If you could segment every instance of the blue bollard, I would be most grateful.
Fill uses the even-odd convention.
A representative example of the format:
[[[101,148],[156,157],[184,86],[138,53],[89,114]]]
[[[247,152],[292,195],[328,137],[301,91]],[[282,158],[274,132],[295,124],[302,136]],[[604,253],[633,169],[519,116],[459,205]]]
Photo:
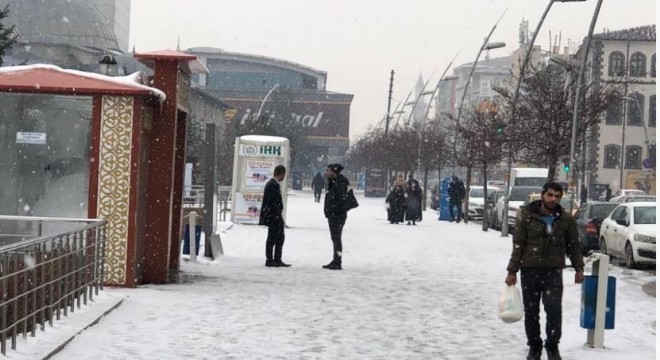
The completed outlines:
[[[190,254],[189,224],[185,224],[184,229],[183,247],[182,252],[183,254],[188,255]],[[202,225],[195,225],[195,245],[196,255],[199,255],[200,243],[202,229]]]
[[[580,326],[585,329],[595,329],[596,306],[598,282],[598,276],[591,275],[589,276],[585,276],[582,288],[580,322]],[[615,306],[616,284],[616,278],[608,275],[607,288],[606,313],[605,318],[605,329],[614,329],[615,321]]]

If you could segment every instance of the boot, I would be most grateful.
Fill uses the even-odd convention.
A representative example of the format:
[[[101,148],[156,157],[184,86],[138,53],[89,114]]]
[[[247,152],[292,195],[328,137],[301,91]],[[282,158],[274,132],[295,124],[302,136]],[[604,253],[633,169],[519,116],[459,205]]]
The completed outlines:
[[[559,353],[558,348],[557,346],[550,346],[546,347],[546,352],[548,359],[549,360],[561,360],[561,357]]]
[[[529,351],[527,356],[527,360],[541,360],[542,348],[543,347],[530,346]]]
[[[335,263],[334,261],[326,265],[322,266],[323,268],[331,270],[342,270],[341,264]]]

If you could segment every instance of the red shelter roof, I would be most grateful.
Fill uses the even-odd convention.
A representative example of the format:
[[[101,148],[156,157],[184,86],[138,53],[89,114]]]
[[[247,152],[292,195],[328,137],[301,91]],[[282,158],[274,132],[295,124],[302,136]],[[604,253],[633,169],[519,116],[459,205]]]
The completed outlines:
[[[166,97],[162,91],[141,84],[137,81],[139,73],[121,77],[112,77],[104,75],[74,70],[63,69],[53,65],[35,64],[37,65],[5,67],[0,68],[0,92],[35,93],[52,93],[74,95],[129,95],[156,96],[162,100]]]

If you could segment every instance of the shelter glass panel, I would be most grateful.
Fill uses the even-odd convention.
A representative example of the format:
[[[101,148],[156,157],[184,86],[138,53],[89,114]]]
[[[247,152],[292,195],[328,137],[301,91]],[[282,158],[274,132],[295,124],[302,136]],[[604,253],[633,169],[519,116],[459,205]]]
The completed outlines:
[[[0,168],[0,214],[7,215],[47,216],[81,218],[87,218],[89,173],[90,128],[92,115],[92,97],[63,96],[36,94],[4,94],[0,97]]]

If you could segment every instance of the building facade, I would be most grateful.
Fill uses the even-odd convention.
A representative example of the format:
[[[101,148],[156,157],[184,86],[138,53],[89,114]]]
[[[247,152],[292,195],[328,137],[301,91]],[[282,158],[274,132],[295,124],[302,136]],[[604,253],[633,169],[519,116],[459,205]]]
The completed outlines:
[[[235,109],[227,119],[233,129],[249,118],[265,113],[279,111],[297,120],[303,128],[308,145],[307,151],[310,162],[296,165],[300,168],[293,170],[312,176],[331,162],[343,162],[349,143],[350,106],[354,95],[337,93],[326,90],[327,73],[307,66],[283,60],[256,55],[227,52],[217,48],[199,47],[186,50],[195,55],[211,72],[207,75],[200,75],[193,79],[195,85]]]
[[[599,84],[617,84],[621,89],[621,100],[610,105],[599,126],[591,132],[589,141],[588,166],[587,181],[590,186],[592,199],[607,184],[614,191],[620,188],[640,188],[655,194],[656,99],[656,27],[653,25],[615,31],[609,31],[595,35],[589,57],[592,66],[591,71],[592,80]]]
[[[114,33],[117,40],[118,46],[121,51],[126,52],[129,50],[130,18],[130,14],[131,0],[90,0],[91,3],[94,3],[107,20]]]

